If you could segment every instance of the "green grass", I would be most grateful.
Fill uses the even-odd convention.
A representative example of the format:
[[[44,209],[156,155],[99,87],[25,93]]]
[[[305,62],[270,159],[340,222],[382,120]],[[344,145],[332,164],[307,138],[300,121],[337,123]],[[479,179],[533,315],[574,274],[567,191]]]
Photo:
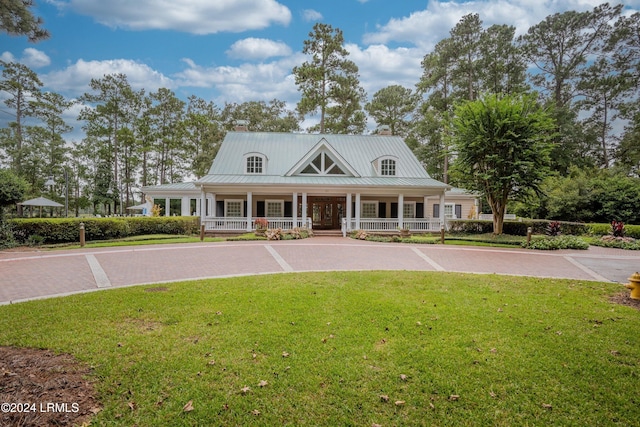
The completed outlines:
[[[86,241],[85,248],[111,247],[114,246],[131,246],[146,245],[163,244],[186,243],[195,243],[202,242],[198,236],[172,235],[157,234],[153,235],[148,235],[134,236],[118,239],[95,241]],[[42,248],[57,249],[75,249],[80,248],[79,242],[74,244],[61,244],[43,245]],[[226,239],[214,237],[205,237],[204,242],[218,242],[223,241]]]
[[[531,426],[544,425],[638,425],[640,377],[639,311],[609,302],[609,296],[623,289],[617,284],[481,275],[403,272],[334,272],[230,278],[163,285],[167,291],[148,292],[150,286],[111,290],[0,307],[0,344],[44,348],[70,353],[91,366],[104,410],[95,417],[91,425],[127,426],[286,425],[340,426],[345,425]],[[183,405],[192,400],[194,411],[183,413]]]

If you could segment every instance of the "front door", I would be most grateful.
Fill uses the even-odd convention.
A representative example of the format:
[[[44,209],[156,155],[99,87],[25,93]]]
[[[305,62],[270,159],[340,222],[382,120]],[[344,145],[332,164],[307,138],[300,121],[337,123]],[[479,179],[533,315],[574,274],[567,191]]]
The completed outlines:
[[[309,211],[308,216],[312,218],[313,228],[316,229],[340,229],[342,218],[344,214],[344,198],[330,197],[309,197]]]

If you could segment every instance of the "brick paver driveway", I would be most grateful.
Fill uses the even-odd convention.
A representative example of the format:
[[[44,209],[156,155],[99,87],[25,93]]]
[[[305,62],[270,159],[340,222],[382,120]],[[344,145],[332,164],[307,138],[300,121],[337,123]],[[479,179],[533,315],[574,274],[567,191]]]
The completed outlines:
[[[587,251],[532,251],[519,249],[378,243],[331,237],[318,237],[299,241],[253,242],[235,242],[127,247],[37,252],[0,252],[0,304],[45,297],[117,287],[188,279],[305,271],[364,270],[403,270],[490,273],[619,282],[624,283],[633,272],[640,270],[640,254],[629,251],[592,247]]]

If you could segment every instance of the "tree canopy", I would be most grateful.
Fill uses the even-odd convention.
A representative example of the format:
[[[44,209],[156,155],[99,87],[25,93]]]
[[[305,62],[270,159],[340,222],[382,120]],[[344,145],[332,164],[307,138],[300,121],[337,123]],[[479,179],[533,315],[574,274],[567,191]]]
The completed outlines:
[[[467,189],[477,191],[485,196],[492,210],[495,234],[501,234],[506,206],[509,199],[522,199],[528,197],[532,192],[539,192],[543,179],[547,176],[549,169],[549,153],[552,147],[550,142],[553,136],[554,123],[548,113],[539,106],[535,95],[508,95],[501,97],[491,93],[476,101],[468,101],[457,108],[454,122],[454,150],[457,156],[454,165],[454,172],[458,182]]]

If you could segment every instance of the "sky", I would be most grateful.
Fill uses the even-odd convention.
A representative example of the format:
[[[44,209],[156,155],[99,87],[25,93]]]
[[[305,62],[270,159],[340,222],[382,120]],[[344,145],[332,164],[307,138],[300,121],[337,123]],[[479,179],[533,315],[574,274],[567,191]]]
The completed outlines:
[[[221,107],[226,103],[280,99],[293,110],[300,97],[291,70],[308,59],[302,53],[303,43],[317,21],[343,30],[348,57],[359,67],[360,81],[370,98],[381,88],[395,83],[413,89],[421,76],[421,60],[468,13],[478,13],[485,27],[495,24],[512,24],[519,35],[551,14],[568,10],[589,11],[604,0],[478,0],[472,1],[392,0],[36,0],[34,14],[43,18],[45,28],[52,34],[48,40],[30,44],[25,38],[0,34],[0,60],[24,63],[37,73],[44,85],[43,90],[57,92],[69,98],[76,98],[89,91],[89,82],[107,74],[124,73],[133,88],[153,92],[162,87],[172,89],[182,100],[194,94]],[[613,1],[609,4],[625,4],[626,14],[640,10],[640,0]],[[76,106],[64,115],[78,129],[76,119],[81,106]],[[0,121],[12,119],[5,105],[0,107]],[[0,92],[0,101],[7,95]],[[313,124],[311,119],[303,127]]]

